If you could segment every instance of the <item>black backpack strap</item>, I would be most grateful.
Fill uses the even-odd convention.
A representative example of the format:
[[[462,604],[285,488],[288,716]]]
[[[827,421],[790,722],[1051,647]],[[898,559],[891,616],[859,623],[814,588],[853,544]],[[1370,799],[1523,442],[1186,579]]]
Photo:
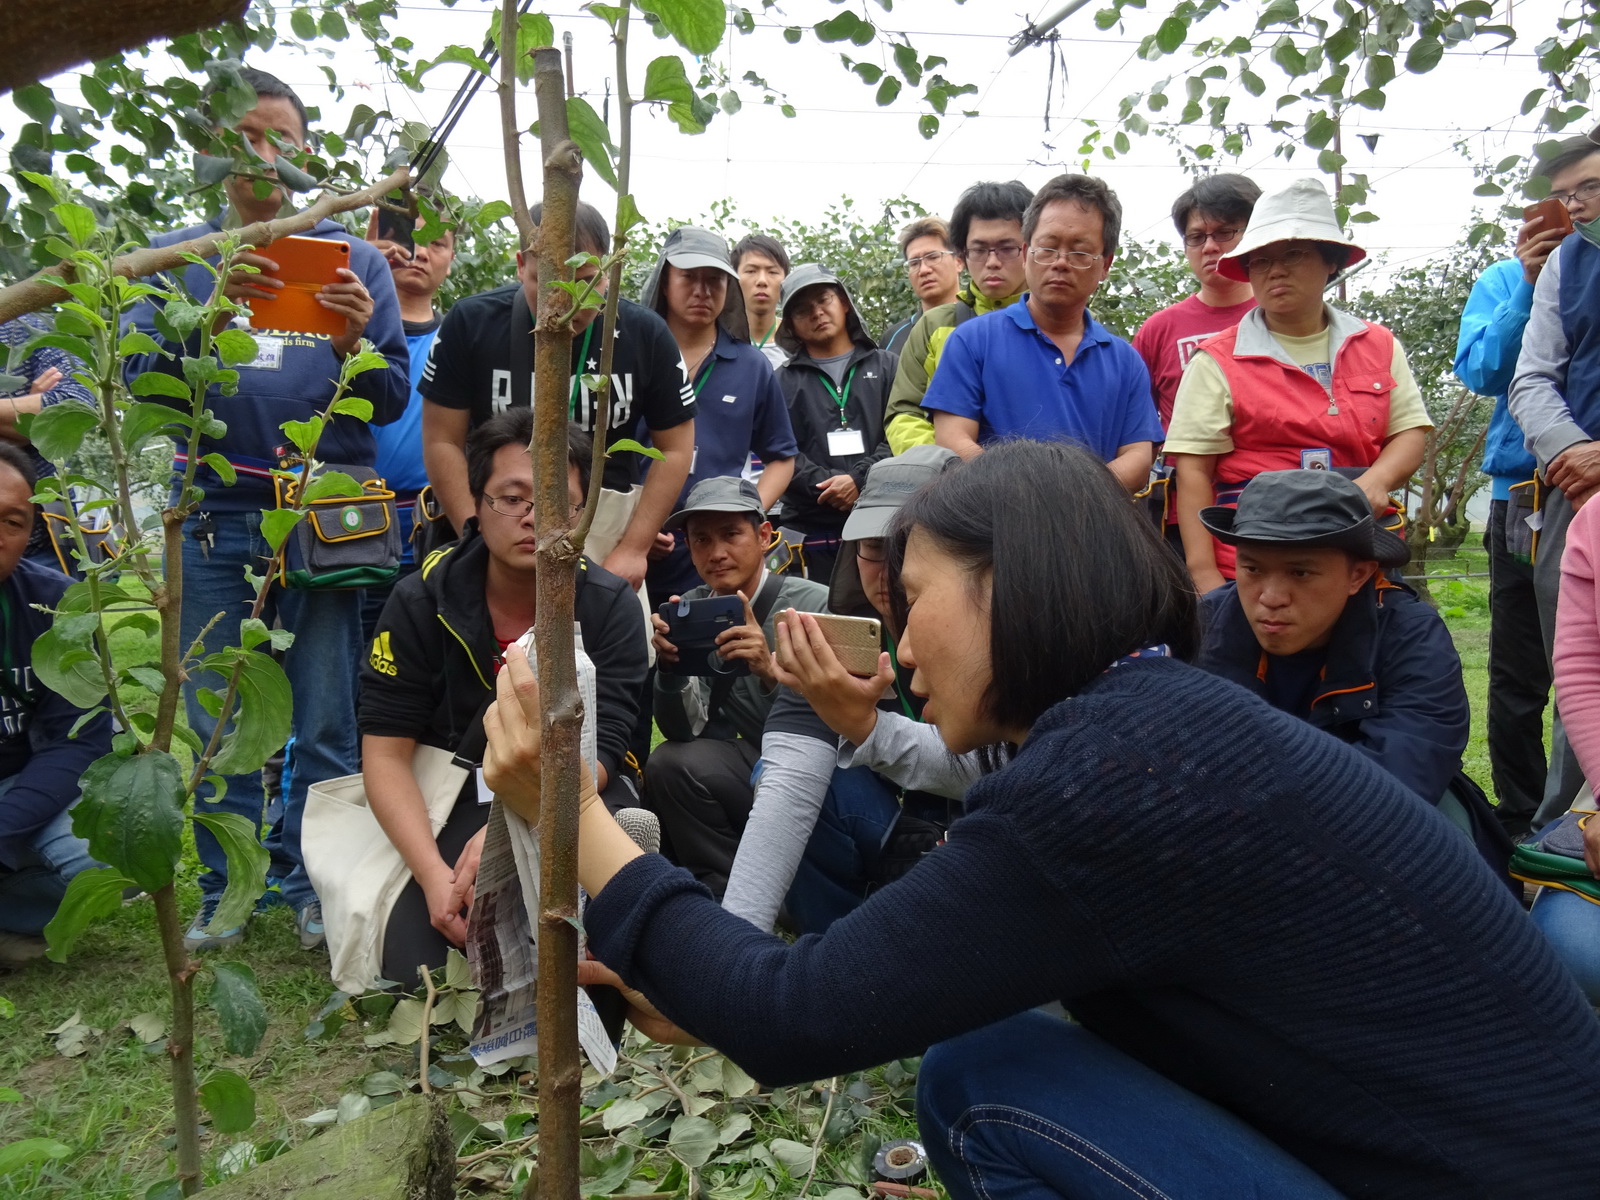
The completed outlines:
[[[962,300],[955,301],[953,326],[957,327],[976,317],[977,313],[973,306]]]
[[[518,287],[514,295],[510,331],[510,407],[530,407],[532,402],[533,341],[531,331],[533,318],[523,288]]]
[[[459,766],[474,769],[481,765],[486,749],[487,739],[483,719],[488,707],[494,702],[497,692],[492,688],[477,712],[469,723],[454,752],[454,761]]]
[[[752,601],[751,605],[758,627],[764,627],[767,618],[777,601],[782,585],[782,577],[769,570],[764,583]],[[722,675],[713,678],[707,711],[707,727],[719,717],[721,708],[731,693],[733,686],[741,676],[733,675]]]

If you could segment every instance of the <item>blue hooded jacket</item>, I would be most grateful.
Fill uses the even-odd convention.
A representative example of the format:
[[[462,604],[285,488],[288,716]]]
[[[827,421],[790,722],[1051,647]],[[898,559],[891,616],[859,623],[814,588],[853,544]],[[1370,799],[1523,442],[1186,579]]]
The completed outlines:
[[[214,386],[207,404],[228,429],[220,439],[202,439],[201,453],[221,452],[237,469],[237,486],[227,487],[207,466],[199,468],[195,481],[208,492],[204,507],[214,511],[248,511],[274,505],[270,470],[277,465],[279,448],[289,443],[280,428],[285,421],[307,419],[332,400],[340,368],[327,335],[251,329],[262,350],[254,362],[240,365],[238,391],[226,398]],[[364,334],[389,365],[362,373],[352,381],[350,393],[373,403],[372,425],[391,423],[404,413],[410,393],[409,357],[390,269],[381,252],[331,220],[324,220],[305,236],[344,241],[350,245],[350,266],[369,291],[375,307]],[[327,463],[372,467],[376,456],[374,436],[366,423],[349,416],[334,416],[323,436],[317,456]],[[155,301],[146,297],[132,313],[132,325],[176,356],[198,353],[199,334],[193,334],[187,347],[171,344],[154,325]],[[173,358],[151,352],[128,357],[123,369],[129,382],[149,370],[181,377],[181,365]],[[200,264],[189,264],[179,278],[190,294],[204,300],[213,288],[213,276]],[[208,223],[152,238],[152,246],[168,246],[221,230],[220,218]],[[183,408],[183,402],[151,397]],[[183,469],[181,452],[174,467]]]
[[[1510,485],[1533,478],[1535,458],[1526,448],[1524,434],[1508,410],[1507,395],[1517,365],[1524,330],[1531,311],[1534,287],[1526,282],[1520,261],[1512,258],[1489,266],[1474,284],[1462,314],[1453,370],[1462,383],[1476,394],[1495,397],[1481,469],[1492,478],[1492,500],[1508,499]]]

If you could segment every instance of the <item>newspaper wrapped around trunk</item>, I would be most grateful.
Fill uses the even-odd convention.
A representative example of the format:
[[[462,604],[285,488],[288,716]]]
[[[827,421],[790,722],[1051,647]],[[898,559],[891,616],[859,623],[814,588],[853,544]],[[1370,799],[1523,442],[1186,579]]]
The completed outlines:
[[[480,990],[480,1005],[469,1051],[480,1066],[533,1053],[536,1049],[537,915],[540,910],[538,830],[495,798],[491,805],[468,928],[467,953],[474,985]],[[615,1069],[616,1051],[588,994],[580,987],[576,992],[580,1043],[593,1066],[604,1075]],[[574,627],[577,674],[583,712],[581,752],[593,771],[598,767],[595,728],[595,670]],[[532,629],[520,641],[537,676],[537,659]]]

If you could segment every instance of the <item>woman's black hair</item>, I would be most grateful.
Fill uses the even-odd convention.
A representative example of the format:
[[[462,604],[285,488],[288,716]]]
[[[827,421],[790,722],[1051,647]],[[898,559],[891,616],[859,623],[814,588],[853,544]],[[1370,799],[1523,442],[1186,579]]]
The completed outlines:
[[[1104,463],[1084,449],[1064,442],[1011,441],[991,445],[984,454],[941,476],[913,495],[897,515],[890,537],[891,594],[897,623],[905,625],[906,603],[900,580],[907,540],[914,530],[926,536],[967,570],[975,588],[989,578],[991,681],[982,702],[987,718],[1006,728],[1030,728],[1046,710],[1082,689],[1120,657],[1142,647],[1165,643],[1175,657],[1191,658],[1198,648],[1197,599],[1185,570]]]

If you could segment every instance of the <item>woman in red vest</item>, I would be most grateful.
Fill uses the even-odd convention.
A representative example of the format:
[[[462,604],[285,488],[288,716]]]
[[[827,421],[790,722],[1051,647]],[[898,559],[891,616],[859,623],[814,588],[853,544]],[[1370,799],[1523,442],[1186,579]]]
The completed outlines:
[[[1199,510],[1213,504],[1232,504],[1246,483],[1263,470],[1357,468],[1356,481],[1380,515],[1389,508],[1388,494],[1402,485],[1420,465],[1431,424],[1401,344],[1388,329],[1327,306],[1322,295],[1336,272],[1366,257],[1365,251],[1344,239],[1327,193],[1318,180],[1304,179],[1259,200],[1238,246],[1218,263],[1219,274],[1250,283],[1258,305],[1233,328],[1204,342],[1187,366],[1178,389],[1165,452],[1176,462],[1178,518],[1190,575],[1201,594],[1221,585],[1235,575],[1232,549],[1215,541],[1199,521]]]

